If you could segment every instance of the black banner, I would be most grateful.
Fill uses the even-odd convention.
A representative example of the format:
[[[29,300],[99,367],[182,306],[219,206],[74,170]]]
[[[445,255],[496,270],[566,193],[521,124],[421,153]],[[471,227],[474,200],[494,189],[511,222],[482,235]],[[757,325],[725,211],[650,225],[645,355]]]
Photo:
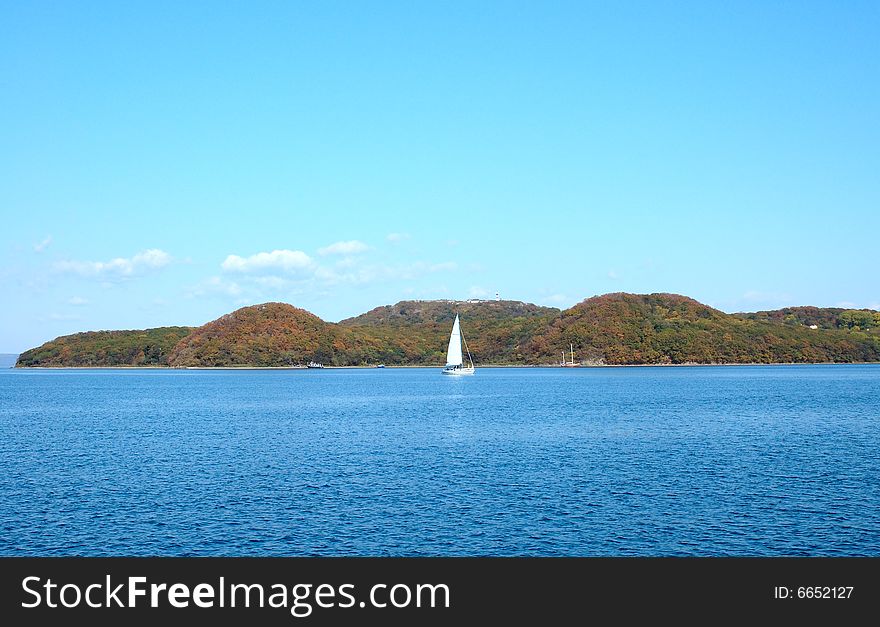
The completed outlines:
[[[161,621],[161,625],[225,623],[272,625],[314,625],[380,621],[384,624],[448,624],[459,621],[570,621],[572,616],[587,621],[610,615],[621,620],[665,617],[696,620],[819,617],[840,621],[880,610],[878,558],[1,558],[0,563],[0,607],[5,624],[40,624],[82,620],[84,624],[105,625]]]

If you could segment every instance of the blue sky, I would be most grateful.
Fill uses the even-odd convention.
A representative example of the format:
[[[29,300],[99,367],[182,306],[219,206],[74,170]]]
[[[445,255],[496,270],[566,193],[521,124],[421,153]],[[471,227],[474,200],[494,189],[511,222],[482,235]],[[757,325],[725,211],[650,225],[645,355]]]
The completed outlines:
[[[729,312],[806,304],[880,308],[876,253],[880,221],[880,4],[874,2],[451,2],[2,2],[0,10],[0,352],[17,352],[62,334],[85,330],[201,324],[245,304],[285,300],[333,321],[404,299],[503,297],[566,308],[591,295],[617,291],[682,293]]]

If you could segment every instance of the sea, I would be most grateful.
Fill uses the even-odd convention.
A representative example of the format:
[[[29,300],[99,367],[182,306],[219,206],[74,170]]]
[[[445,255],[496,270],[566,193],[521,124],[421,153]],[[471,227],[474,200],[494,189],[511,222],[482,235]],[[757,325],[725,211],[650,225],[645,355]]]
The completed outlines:
[[[437,369],[403,368],[298,370],[22,369],[0,370],[0,556],[880,556],[880,365],[781,365],[761,366],[550,368],[479,368],[473,377],[443,377]]]

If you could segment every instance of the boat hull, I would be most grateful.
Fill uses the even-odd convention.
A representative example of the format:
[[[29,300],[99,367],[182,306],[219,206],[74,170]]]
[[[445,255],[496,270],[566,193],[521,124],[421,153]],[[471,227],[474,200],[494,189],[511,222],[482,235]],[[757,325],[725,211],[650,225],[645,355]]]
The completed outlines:
[[[475,372],[475,368],[470,367],[466,368],[444,368],[441,372],[445,375],[460,376],[473,375]]]

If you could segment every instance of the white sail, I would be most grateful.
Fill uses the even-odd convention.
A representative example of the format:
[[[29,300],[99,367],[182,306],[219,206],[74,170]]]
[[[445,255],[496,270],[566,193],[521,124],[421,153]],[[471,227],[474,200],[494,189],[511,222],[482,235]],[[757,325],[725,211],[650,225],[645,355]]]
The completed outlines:
[[[461,337],[459,319],[458,315],[456,315],[449,342],[446,361],[448,366],[461,366],[463,363],[461,345]]]
[[[468,348],[466,340],[461,332],[459,318],[457,314],[456,316],[451,334],[447,351],[447,364],[442,373],[448,375],[473,375],[475,372],[473,361]],[[467,353],[469,362],[469,366],[465,366],[463,362],[462,343]]]

